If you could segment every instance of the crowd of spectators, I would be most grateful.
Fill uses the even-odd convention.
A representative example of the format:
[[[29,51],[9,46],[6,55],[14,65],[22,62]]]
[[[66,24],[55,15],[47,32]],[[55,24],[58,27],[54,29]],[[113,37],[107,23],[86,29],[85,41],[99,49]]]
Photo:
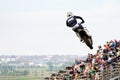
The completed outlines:
[[[111,41],[107,41],[103,46],[99,45],[97,50],[95,54],[91,53],[88,53],[86,60],[76,59],[75,60],[75,61],[72,67],[73,67],[72,69],[73,77],[74,75],[74,80],[77,80],[79,74],[81,73],[85,74],[83,75],[86,76],[90,75],[92,79],[93,80],[100,80],[98,76],[98,71],[101,71],[105,69],[110,67],[114,68],[115,63],[116,63],[120,62],[120,41],[114,40],[109,40]]]

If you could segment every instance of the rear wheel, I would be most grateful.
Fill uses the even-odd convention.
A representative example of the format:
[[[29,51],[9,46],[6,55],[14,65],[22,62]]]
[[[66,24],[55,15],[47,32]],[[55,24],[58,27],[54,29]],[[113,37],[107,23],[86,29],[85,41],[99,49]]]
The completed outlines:
[[[93,44],[91,36],[89,39],[87,36],[84,36],[83,39],[86,45],[91,49],[93,49],[93,45],[92,47]]]

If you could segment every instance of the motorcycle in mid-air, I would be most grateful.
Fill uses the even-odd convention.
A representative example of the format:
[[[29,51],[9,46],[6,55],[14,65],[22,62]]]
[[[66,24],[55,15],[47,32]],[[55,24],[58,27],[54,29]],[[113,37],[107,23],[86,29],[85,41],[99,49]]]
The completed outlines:
[[[84,43],[91,49],[93,49],[93,43],[92,36],[89,36],[86,31],[87,29],[88,28],[84,29],[78,29],[78,32],[76,32],[76,36],[77,35],[79,39],[83,40]]]

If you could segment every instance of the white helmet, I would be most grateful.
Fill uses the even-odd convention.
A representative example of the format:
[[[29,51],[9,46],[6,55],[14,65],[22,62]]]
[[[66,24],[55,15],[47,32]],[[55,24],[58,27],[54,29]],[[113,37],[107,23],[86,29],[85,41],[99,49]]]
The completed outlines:
[[[73,14],[72,12],[67,12],[67,17],[71,17]]]

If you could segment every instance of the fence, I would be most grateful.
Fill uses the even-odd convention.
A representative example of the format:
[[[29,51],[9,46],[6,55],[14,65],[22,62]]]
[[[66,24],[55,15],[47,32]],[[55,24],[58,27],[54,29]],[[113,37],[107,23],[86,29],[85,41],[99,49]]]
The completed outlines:
[[[96,72],[95,76],[98,76],[100,78],[94,80],[120,80],[120,63],[116,63],[114,66],[114,67],[107,68],[101,71],[97,72]],[[69,66],[64,69],[66,70],[60,70],[57,74],[53,74],[49,77],[44,78],[44,80],[54,80],[56,77],[56,80],[72,80],[75,78],[72,76],[73,75],[69,73],[72,71],[72,67]],[[83,73],[80,73],[78,76],[78,80],[92,80],[90,76],[88,75],[89,76],[84,76]]]

